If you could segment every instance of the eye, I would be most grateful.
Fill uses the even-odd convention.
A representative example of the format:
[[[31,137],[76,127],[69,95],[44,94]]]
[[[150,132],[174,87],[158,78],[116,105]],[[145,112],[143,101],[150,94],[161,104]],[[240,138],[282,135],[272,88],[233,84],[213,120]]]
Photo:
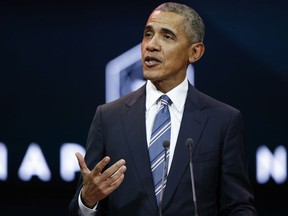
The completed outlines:
[[[172,41],[173,37],[172,36],[168,34],[164,34],[164,38],[167,39],[171,39]]]
[[[153,35],[151,31],[145,31],[144,33],[144,37],[149,38],[153,36],[151,35]]]
[[[175,34],[172,30],[164,28],[163,30],[162,28],[161,34],[163,39],[167,41],[173,41],[177,39],[175,38],[177,38]]]

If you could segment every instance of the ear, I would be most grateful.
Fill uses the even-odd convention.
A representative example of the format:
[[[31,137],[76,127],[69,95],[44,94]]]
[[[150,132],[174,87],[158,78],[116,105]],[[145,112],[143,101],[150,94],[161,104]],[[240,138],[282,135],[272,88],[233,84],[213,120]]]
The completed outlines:
[[[205,48],[204,44],[199,42],[200,43],[195,43],[191,45],[190,49],[189,58],[189,62],[192,63],[193,63],[199,60],[202,56],[204,54]]]

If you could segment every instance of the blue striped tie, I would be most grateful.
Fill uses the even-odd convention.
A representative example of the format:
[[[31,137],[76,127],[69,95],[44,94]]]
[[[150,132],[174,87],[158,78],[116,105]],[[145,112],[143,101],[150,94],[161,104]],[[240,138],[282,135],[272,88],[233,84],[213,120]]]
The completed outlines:
[[[162,188],[161,184],[163,168],[165,153],[163,146],[163,141],[168,140],[170,143],[171,124],[170,115],[168,106],[173,103],[167,95],[163,95],[159,98],[161,103],[160,108],[156,114],[152,130],[151,139],[149,145],[149,152],[151,165],[151,169],[153,176],[155,190],[155,194],[157,199],[157,203],[159,204],[160,193]],[[169,149],[166,156],[167,163],[168,163]],[[166,185],[166,180],[163,186],[163,190]]]

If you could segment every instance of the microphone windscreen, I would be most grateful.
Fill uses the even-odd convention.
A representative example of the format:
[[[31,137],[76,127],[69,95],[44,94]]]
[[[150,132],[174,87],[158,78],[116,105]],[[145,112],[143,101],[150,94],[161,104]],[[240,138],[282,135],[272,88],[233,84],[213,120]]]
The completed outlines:
[[[168,148],[170,146],[170,142],[168,140],[164,140],[162,144],[164,148]]]
[[[186,146],[190,148],[192,147],[193,143],[193,139],[192,138],[188,138],[186,141]]]

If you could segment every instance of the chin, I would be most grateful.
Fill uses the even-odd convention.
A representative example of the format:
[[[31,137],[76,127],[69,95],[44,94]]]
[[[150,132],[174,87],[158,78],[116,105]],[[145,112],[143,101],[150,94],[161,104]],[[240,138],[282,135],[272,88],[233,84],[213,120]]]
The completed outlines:
[[[151,77],[151,73],[144,70],[143,73],[143,77],[148,80],[151,79],[152,75]]]
[[[145,79],[148,79],[152,80],[157,79],[159,73],[155,70],[143,70],[143,75]]]

